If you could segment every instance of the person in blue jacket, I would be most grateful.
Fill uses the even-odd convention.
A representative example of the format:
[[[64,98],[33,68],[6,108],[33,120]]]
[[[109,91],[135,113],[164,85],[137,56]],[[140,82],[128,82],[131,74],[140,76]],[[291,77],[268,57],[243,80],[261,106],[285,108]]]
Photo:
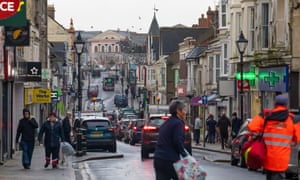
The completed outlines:
[[[185,131],[184,130],[185,125],[184,120],[186,113],[186,109],[184,103],[177,100],[170,103],[169,112],[171,116],[166,122],[162,124],[159,130],[159,136],[156,148],[154,154],[154,167],[156,176],[156,180],[169,180],[171,179],[176,180],[178,179],[175,169],[174,171],[173,163],[180,160],[180,155],[185,157],[187,154],[184,148]]]
[[[51,114],[50,112],[49,120],[46,121],[42,126],[39,132],[38,139],[41,144],[43,136],[45,133],[44,142],[45,152],[46,158],[46,162],[44,166],[46,168],[48,167],[50,163],[50,158],[52,154],[52,166],[53,168],[57,168],[58,160],[59,157],[60,141],[64,141],[64,138],[62,126],[60,122],[56,120],[56,115],[53,111]]]

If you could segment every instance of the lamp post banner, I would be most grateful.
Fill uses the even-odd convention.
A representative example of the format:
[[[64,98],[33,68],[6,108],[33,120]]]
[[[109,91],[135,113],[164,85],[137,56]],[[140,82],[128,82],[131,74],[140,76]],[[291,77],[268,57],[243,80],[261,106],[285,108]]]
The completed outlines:
[[[0,3],[0,26],[26,26],[27,22],[26,13],[26,0],[1,0]]]

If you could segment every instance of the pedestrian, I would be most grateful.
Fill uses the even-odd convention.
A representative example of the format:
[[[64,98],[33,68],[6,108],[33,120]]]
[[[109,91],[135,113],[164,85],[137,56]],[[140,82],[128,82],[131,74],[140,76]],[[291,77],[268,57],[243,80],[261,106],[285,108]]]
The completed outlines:
[[[127,87],[125,90],[125,94],[127,98],[128,96],[128,92],[129,94],[128,89]]]
[[[200,136],[200,129],[202,124],[199,115],[198,118],[197,116],[195,120],[194,131],[194,136],[196,143],[196,145],[201,145],[199,144]]]
[[[64,140],[69,143],[71,143],[71,135],[72,125],[71,127],[72,121],[72,114],[71,112],[67,112],[66,117],[64,118],[62,122],[62,126],[64,134]]]
[[[214,116],[211,114],[210,114],[206,123],[207,124],[208,136],[208,143],[213,143],[214,145],[215,141],[216,127],[217,122],[214,120]]]
[[[23,152],[22,157],[22,162],[24,169],[30,169],[31,164],[32,156],[34,149],[35,140],[36,130],[38,128],[38,124],[35,119],[30,117],[30,111],[26,108],[24,108],[23,111],[23,118],[19,120],[16,137],[16,145],[20,144],[19,145],[21,148]],[[21,135],[21,140],[19,144],[19,139]]]
[[[237,135],[239,131],[242,124],[242,120],[241,119],[237,117],[237,113],[235,112],[233,112],[232,115],[232,123],[231,121],[232,125],[232,129],[231,134],[232,139],[234,139]]]
[[[66,116],[62,121],[62,127],[64,135],[64,141],[70,144],[71,144],[71,139],[72,127],[71,123],[72,125],[72,114],[71,112],[67,112]],[[64,164],[65,160],[65,156],[62,152],[61,150],[60,154],[61,164]]]
[[[46,158],[46,162],[44,166],[46,168],[49,166],[50,162],[51,154],[52,156],[52,166],[53,168],[57,168],[60,146],[60,141],[64,141],[63,131],[61,123],[57,121],[55,112],[51,112],[53,113],[50,113],[49,120],[46,121],[42,126],[39,133],[38,139],[40,143],[41,144],[43,136],[45,133],[44,140],[45,154]]]
[[[227,117],[225,112],[223,112],[222,115],[218,121],[217,126],[219,129],[221,141],[221,147],[223,150],[226,142],[227,144],[228,138],[228,129],[231,125],[229,118]]]
[[[283,95],[277,95],[275,98],[275,102],[274,109],[271,110],[271,114],[265,117],[258,115],[254,117],[252,121],[248,125],[249,131],[256,135],[257,135],[263,132],[263,138],[265,142],[266,146],[266,158],[263,164],[263,167],[266,172],[266,180],[283,180],[285,171],[287,170],[290,158],[291,150],[291,144],[294,139],[294,143],[298,144],[299,140],[297,137],[299,130],[294,123],[292,117],[287,108],[288,100],[287,96]]]
[[[162,124],[159,130],[159,135],[157,145],[155,149],[154,156],[154,167],[156,176],[156,180],[168,180],[172,179],[174,180],[178,180],[178,177],[173,167],[173,163],[177,162],[180,158],[180,155],[185,157],[187,154],[184,148],[184,144],[185,134],[184,128],[185,126],[184,119],[186,115],[186,108],[183,102],[177,100],[170,103],[169,112],[172,116],[166,122]]]

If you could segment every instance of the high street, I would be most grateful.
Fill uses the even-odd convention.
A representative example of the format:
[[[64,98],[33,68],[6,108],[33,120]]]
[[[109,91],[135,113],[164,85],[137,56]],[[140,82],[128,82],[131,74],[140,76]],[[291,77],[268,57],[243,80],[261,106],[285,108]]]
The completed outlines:
[[[150,159],[142,161],[141,158],[141,148],[139,144],[132,146],[119,141],[117,144],[117,154],[123,154],[124,158],[117,158],[86,161],[78,163],[74,163],[73,166],[77,180],[109,180],[113,179],[138,180],[142,179],[149,180],[155,179],[155,175],[153,167],[153,160],[150,154]],[[229,162],[231,156],[227,153],[222,153],[206,151],[194,148],[193,151],[193,156],[197,159],[208,174],[207,178],[208,180],[227,179],[241,179],[248,180],[257,179],[255,180],[265,179],[264,175],[260,172],[254,172],[238,167],[231,166]],[[104,100],[105,110],[110,111],[116,108],[113,102],[114,92],[110,91],[102,91],[102,78],[107,76],[109,72],[103,72],[101,78],[91,79],[91,83],[99,84],[99,95],[97,96]],[[120,83],[116,83],[116,91],[120,91],[121,87]],[[216,149],[221,150],[218,146]],[[129,100],[129,104],[131,104],[130,99]],[[85,88],[87,85],[85,82]]]

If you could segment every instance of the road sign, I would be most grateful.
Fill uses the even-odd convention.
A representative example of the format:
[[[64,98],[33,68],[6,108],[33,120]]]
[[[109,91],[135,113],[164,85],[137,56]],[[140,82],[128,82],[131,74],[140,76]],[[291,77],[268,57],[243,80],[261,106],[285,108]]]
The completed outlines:
[[[57,91],[51,91],[51,99],[54,100],[58,100],[58,95]]]
[[[249,91],[250,89],[250,87],[249,80],[243,80],[243,91]],[[238,90],[241,90],[241,80],[237,80],[237,84]]]
[[[206,95],[205,95],[201,97],[202,101],[203,106],[204,105],[207,105],[208,103],[208,99]]]

